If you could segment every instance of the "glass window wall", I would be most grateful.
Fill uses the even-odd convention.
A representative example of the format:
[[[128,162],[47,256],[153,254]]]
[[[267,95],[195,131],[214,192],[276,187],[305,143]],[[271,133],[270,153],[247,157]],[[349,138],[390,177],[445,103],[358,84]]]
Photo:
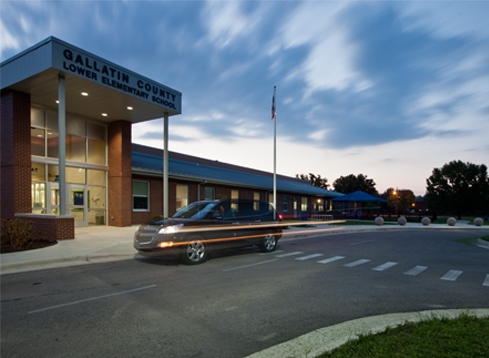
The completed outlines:
[[[106,165],[106,127],[77,118],[68,116],[66,124],[66,160],[94,164]],[[46,112],[36,109],[31,109],[31,145],[32,155],[54,158],[59,158],[59,146],[58,119],[57,113],[50,112]]]
[[[80,168],[66,167],[66,183],[82,184],[86,184],[86,169]]]

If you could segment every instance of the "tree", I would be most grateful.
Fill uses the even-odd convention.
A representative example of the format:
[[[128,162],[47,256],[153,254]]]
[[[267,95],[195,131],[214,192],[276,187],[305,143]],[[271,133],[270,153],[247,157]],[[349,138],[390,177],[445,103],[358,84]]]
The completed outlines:
[[[390,187],[382,194],[380,196],[388,201],[390,207],[396,208],[396,213],[401,213],[410,211],[414,203],[416,198],[412,190],[407,189],[395,190],[394,188]]]
[[[467,213],[484,211],[489,209],[489,180],[487,172],[487,168],[484,164],[478,165],[467,162],[467,164],[459,160],[448,163],[441,168],[434,168],[431,175],[427,180],[427,204],[430,209],[435,211],[450,212],[458,215],[460,220],[462,213]]]
[[[345,177],[341,176],[340,178],[336,179],[333,184],[334,190],[341,193],[346,194],[352,193],[356,191],[361,191],[369,194],[378,196],[378,192],[375,188],[375,183],[373,179],[367,179],[367,175],[360,174],[357,176],[351,174]]]
[[[311,185],[317,187],[325,189],[328,189],[329,186],[327,178],[322,178],[321,175],[315,175],[311,173],[308,174],[310,175],[304,174],[296,174],[296,178],[307,181],[310,181]]]

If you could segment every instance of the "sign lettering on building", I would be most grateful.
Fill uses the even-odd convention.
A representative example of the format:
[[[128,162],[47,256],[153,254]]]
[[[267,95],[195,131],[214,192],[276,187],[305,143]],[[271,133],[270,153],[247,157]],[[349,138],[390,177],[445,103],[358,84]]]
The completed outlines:
[[[147,101],[181,114],[181,93],[173,90],[156,82],[138,75],[121,67],[90,55],[75,48],[70,48],[65,45],[57,43],[53,43],[53,64],[57,69],[94,82]]]

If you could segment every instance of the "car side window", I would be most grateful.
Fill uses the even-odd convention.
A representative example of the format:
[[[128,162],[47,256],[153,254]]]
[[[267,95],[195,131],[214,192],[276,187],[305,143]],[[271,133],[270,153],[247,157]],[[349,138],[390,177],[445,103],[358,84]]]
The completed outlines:
[[[238,216],[242,218],[244,218],[251,217],[256,215],[256,212],[253,207],[253,202],[249,202],[245,201],[247,202],[240,202],[239,207],[239,211]]]
[[[273,208],[271,204],[264,202],[260,202],[259,215],[263,217],[269,216],[273,215]]]
[[[229,203],[224,203],[217,206],[214,211],[214,217],[221,217],[224,219],[230,218],[234,217],[233,211],[231,210],[230,205]]]

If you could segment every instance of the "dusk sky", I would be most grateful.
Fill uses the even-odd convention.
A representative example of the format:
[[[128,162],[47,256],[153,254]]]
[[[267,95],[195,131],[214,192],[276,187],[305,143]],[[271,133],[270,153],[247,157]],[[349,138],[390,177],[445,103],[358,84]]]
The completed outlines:
[[[3,61],[48,37],[53,36],[182,92],[182,115],[170,117],[169,150],[273,172],[273,122],[271,118],[272,87],[277,86],[276,101],[277,123],[277,173],[287,175],[314,173],[327,178],[331,185],[339,176],[364,174],[375,181],[377,190],[382,193],[389,187],[413,190],[416,195],[425,195],[426,181],[433,169],[453,160],[489,165],[489,1],[10,1],[0,0],[0,57]],[[133,125],[133,142],[162,148],[162,119]]]

